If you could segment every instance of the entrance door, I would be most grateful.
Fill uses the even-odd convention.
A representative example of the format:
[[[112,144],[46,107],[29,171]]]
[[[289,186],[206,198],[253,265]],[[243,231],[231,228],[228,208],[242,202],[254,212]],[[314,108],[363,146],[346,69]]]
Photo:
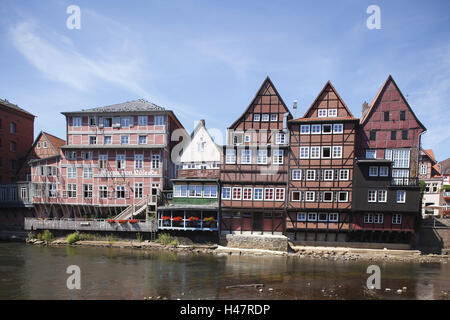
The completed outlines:
[[[263,214],[261,213],[253,213],[253,219],[252,230],[254,231],[258,231],[262,232],[263,228]]]

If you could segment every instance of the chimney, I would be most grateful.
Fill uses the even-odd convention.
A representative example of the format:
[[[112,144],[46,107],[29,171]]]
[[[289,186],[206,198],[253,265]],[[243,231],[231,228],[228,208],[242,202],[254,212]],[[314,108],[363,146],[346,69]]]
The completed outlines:
[[[294,100],[293,103],[293,115],[294,119],[296,118],[297,104],[297,100]]]
[[[205,127],[205,121],[206,120],[202,119],[200,121],[203,127]]]
[[[362,113],[361,118],[363,118],[367,112],[369,108],[369,106],[367,102],[365,101],[362,105]]]

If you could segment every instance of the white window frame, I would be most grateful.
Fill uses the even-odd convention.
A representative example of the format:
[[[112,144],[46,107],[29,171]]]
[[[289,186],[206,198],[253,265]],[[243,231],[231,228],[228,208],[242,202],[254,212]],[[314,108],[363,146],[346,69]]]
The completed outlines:
[[[338,222],[339,220],[339,213],[329,213],[328,216],[328,221],[331,222]]]
[[[318,110],[317,114],[319,118],[320,118],[324,117],[323,118],[327,117],[327,109],[318,109]]]
[[[264,150],[257,150],[257,164],[267,164],[268,157],[267,156],[267,149],[262,149]]]
[[[253,189],[250,187],[244,187],[242,190],[242,200],[247,201],[251,201],[253,198]],[[246,190],[247,192],[247,198],[246,195]]]
[[[273,121],[278,121],[278,114],[272,114],[270,115],[270,119],[271,123]]]
[[[343,154],[343,147],[341,146],[333,146],[332,149],[332,158],[334,159],[338,159],[342,158]]]
[[[378,202],[382,203],[386,203],[387,201],[387,190],[378,190]]]
[[[274,201],[275,197],[275,195],[274,188],[264,188],[264,201]],[[271,198],[267,196],[270,195],[271,195]],[[269,193],[266,192],[269,191]]]
[[[252,162],[252,153],[250,149],[242,149],[241,152],[241,164],[251,164]]]
[[[164,125],[164,116],[160,115],[155,115],[154,118],[154,123],[155,127],[157,125],[159,126]]]
[[[321,134],[321,127],[323,127],[319,124],[312,124],[311,127],[311,134]],[[319,129],[318,131],[314,131],[314,128]]]
[[[300,212],[299,214],[298,212],[296,216],[297,220],[298,221],[303,222],[307,220],[307,213],[305,212]]]
[[[125,145],[129,144],[129,135],[121,135],[120,139],[121,144]],[[124,138],[126,138],[126,142],[125,143]]]
[[[261,118],[260,114],[254,114],[253,117],[253,121],[255,121],[259,122]]]
[[[232,190],[232,195],[231,193],[232,200],[241,200],[242,198],[242,188],[240,187],[233,187]],[[239,194],[239,197],[235,197],[235,190],[239,191],[238,196]]]
[[[335,108],[331,108],[333,109],[328,109],[328,117],[337,117],[337,109]]]
[[[222,193],[221,198],[225,200],[230,200],[231,198],[231,187],[222,187]],[[224,192],[224,190],[227,190],[227,192]],[[226,195],[228,192],[228,198]]]
[[[280,165],[284,163],[284,150],[272,150],[272,164]]]
[[[389,167],[387,166],[381,166],[379,169],[379,176],[382,177],[388,177],[389,175]]]
[[[300,128],[300,134],[310,134],[311,130],[310,125],[301,125]]]
[[[370,189],[369,191],[368,189],[368,198],[367,198],[369,203],[373,203],[377,202],[377,190]]]
[[[263,201],[264,197],[264,189],[262,188],[254,188],[253,197],[254,201],[255,200]]]
[[[306,181],[315,181],[316,179],[316,170],[312,169],[307,169],[306,172]],[[310,178],[310,174],[312,173],[312,178]]]
[[[307,215],[307,221],[311,221],[313,222],[317,221],[317,212],[308,212]]]
[[[338,202],[348,202],[348,191],[339,191],[338,194]],[[346,197],[345,200],[341,200],[341,194],[345,194]]]
[[[315,200],[315,192],[313,191],[305,191],[305,201],[308,202],[314,202]],[[308,197],[308,195],[312,195],[312,197]]]
[[[285,199],[285,188],[275,188],[275,198],[274,196],[275,201],[284,201]],[[282,195],[282,197],[277,197],[280,195]],[[282,193],[277,193],[280,191]]]
[[[324,181],[333,181],[334,170],[330,169],[326,169],[325,171],[324,169]]]
[[[265,114],[261,114],[261,121],[264,122],[269,122],[269,114],[263,113]]]
[[[322,202],[333,202],[333,191],[324,191],[322,195]],[[325,194],[331,194],[331,195],[329,200],[325,200]]]
[[[399,225],[403,224],[402,223],[402,215],[400,214],[393,214],[392,217],[392,224]]]
[[[311,146],[310,155],[310,159],[320,159],[321,157],[321,147],[319,146]]]
[[[343,126],[344,128],[343,124],[339,123],[340,124],[333,124],[333,134],[339,134],[343,133]],[[337,128],[340,128],[338,131]]]
[[[332,147],[330,146],[324,146],[322,147],[321,158],[324,159],[328,159],[332,158]],[[326,150],[326,148],[329,148],[329,155],[328,157],[324,156],[324,150]]]
[[[369,166],[369,176],[372,177],[377,177],[378,175],[378,166]]]
[[[291,179],[295,181],[300,181],[302,177],[302,170],[300,169],[294,169],[292,170]]]
[[[299,158],[302,159],[309,159],[309,147],[300,147],[299,150]]]
[[[399,203],[406,203],[406,191],[404,190],[397,190],[396,195],[396,202]],[[404,195],[400,198],[399,200],[399,195]]]
[[[226,149],[226,164],[235,164],[236,162],[236,150],[234,149]]]
[[[148,125],[148,116],[138,116],[138,125]]]
[[[348,181],[349,179],[349,169],[340,169],[339,172],[339,181]],[[343,173],[345,173],[345,178],[343,178]]]

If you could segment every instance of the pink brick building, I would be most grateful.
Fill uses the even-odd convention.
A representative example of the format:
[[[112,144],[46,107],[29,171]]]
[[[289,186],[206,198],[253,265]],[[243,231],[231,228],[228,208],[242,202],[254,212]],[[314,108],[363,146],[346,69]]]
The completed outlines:
[[[67,144],[61,147],[61,156],[46,160],[45,164],[38,162],[33,163],[31,170],[33,186],[32,190],[33,202],[40,216],[63,217],[85,216],[90,217],[111,217],[117,215],[128,206],[138,203],[148,195],[152,194],[153,189],[161,190],[171,188],[170,181],[176,174],[175,164],[171,161],[171,151],[176,142],[171,142],[171,135],[175,130],[184,128],[173,112],[143,100],[138,100],[109,106],[62,113],[66,116]]]

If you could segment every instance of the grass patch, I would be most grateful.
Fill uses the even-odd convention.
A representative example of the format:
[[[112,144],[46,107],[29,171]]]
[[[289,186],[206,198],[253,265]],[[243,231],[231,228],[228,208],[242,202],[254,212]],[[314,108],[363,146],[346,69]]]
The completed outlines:
[[[80,233],[78,232],[74,232],[76,233],[69,234],[66,238],[66,242],[69,244],[75,243],[76,242],[82,239],[80,239]]]
[[[177,238],[176,237],[172,237],[170,234],[166,233],[160,233],[162,234],[158,234],[158,237],[156,241],[158,243],[165,245],[177,246],[179,243]]]

